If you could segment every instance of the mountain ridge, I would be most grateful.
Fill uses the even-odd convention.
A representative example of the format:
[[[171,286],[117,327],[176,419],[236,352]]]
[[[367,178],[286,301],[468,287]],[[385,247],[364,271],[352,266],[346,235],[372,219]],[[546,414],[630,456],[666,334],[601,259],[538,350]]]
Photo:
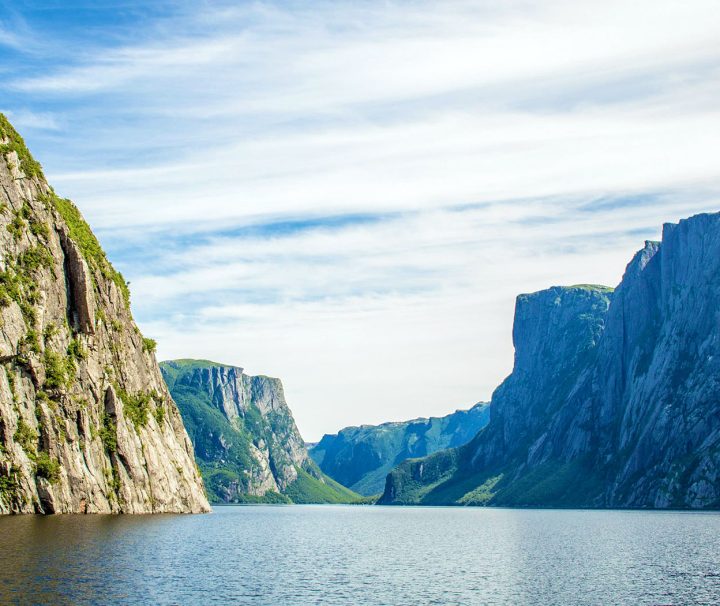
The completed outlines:
[[[720,324],[717,311],[720,301],[720,213],[702,213],[674,224],[665,223],[661,242],[649,241],[633,256],[618,287],[607,297],[607,309],[584,310],[574,301],[557,301],[552,288],[533,295],[547,304],[528,309],[522,296],[518,297],[513,337],[516,348],[514,371],[493,394],[490,423],[466,446],[402,464],[388,475],[381,503],[467,504],[545,507],[718,508],[720,504],[720,391]],[[568,348],[568,335],[584,347],[583,351]]]
[[[324,475],[310,458],[285,399],[282,383],[279,379],[262,375],[252,376],[245,374],[241,367],[202,360],[183,359],[162,361],[160,365],[163,376],[178,405],[194,445],[194,450],[213,502],[357,502],[361,497]]]
[[[440,417],[420,417],[406,421],[396,421],[373,425],[348,426],[335,434],[327,434],[309,450],[310,455],[325,473],[363,495],[369,496],[381,493],[384,487],[387,473],[403,460],[431,453],[441,449],[458,445],[470,440],[489,419],[488,404],[480,402],[467,410],[458,409],[453,413]]]

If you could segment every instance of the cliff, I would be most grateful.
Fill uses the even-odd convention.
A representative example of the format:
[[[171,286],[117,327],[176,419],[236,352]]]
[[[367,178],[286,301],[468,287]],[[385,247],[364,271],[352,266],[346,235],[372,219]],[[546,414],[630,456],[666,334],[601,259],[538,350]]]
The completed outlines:
[[[180,410],[193,443],[196,455],[212,501],[219,502],[293,502],[297,503],[356,502],[359,496],[325,476],[310,458],[285,399],[282,383],[276,378],[246,375],[241,368],[200,360],[174,360],[160,363],[163,376]]]
[[[425,456],[440,450],[462,445],[470,440],[489,421],[489,406],[485,403],[479,403],[468,410],[460,410],[442,417],[420,418],[409,421],[344,428],[336,434],[326,434],[320,442],[309,448],[309,452],[322,471],[342,484],[363,495],[369,496],[382,493],[388,472],[397,465],[407,459]]]
[[[662,242],[647,242],[629,263],[622,281],[611,297],[598,291],[598,307],[588,310],[574,298],[557,300],[564,311],[545,305],[526,307],[518,297],[514,333],[516,356],[513,372],[493,395],[490,422],[467,446],[403,464],[388,476],[382,502],[645,508],[716,508],[720,506],[720,383],[718,379],[720,356],[720,214],[703,214],[664,227]],[[548,303],[555,288],[534,295]]]
[[[74,204],[56,195],[46,182],[39,164],[32,158],[20,136],[0,113],[0,381],[0,513],[103,513],[202,512],[209,508],[182,419],[163,382],[154,355],[154,341],[142,337],[131,316],[128,287],[120,274],[115,271]]]

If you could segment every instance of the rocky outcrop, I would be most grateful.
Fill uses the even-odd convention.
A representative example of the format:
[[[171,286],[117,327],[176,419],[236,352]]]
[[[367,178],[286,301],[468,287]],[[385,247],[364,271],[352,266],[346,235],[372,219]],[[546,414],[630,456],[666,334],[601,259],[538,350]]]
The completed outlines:
[[[196,455],[212,500],[219,502],[353,502],[359,497],[324,475],[310,458],[286,401],[280,379],[263,376],[248,376],[241,368],[200,360],[175,360],[160,363],[163,376],[180,410],[194,445]]]
[[[383,490],[388,472],[406,459],[422,457],[443,449],[459,446],[469,441],[489,420],[489,404],[479,403],[468,410],[459,410],[443,417],[420,418],[409,421],[344,428],[336,434],[326,434],[320,442],[309,448],[310,455],[325,473],[342,484],[365,496],[380,494]]]
[[[402,465],[388,476],[383,503],[407,502],[541,506],[676,508],[720,508],[720,314],[720,214],[703,214],[664,227],[662,242],[647,242],[629,264],[622,281],[608,301],[607,311],[578,307],[576,299],[558,301],[567,313],[541,305],[528,316],[519,298],[514,333],[516,352],[515,369],[493,396],[490,423],[466,446]],[[555,289],[534,295],[547,302]]]
[[[114,270],[74,204],[58,197],[45,181],[42,172],[4,116],[0,115],[0,416],[0,513],[132,513],[208,511],[209,507],[181,417],[162,380],[153,352],[155,343],[142,337],[130,314],[128,287],[120,274]]]

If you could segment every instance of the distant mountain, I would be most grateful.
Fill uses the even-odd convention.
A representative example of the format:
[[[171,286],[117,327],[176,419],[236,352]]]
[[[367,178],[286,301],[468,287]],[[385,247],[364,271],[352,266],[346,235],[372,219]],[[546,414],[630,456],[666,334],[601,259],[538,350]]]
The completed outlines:
[[[0,513],[119,513],[198,512],[210,510],[180,415],[163,382],[154,356],[155,342],[141,334],[131,315],[129,287],[107,258],[93,232],[71,200],[60,198],[46,181],[41,168],[4,115],[0,114]]]
[[[493,394],[490,423],[467,445],[402,464],[390,473],[381,503],[474,504],[485,505],[659,508],[720,508],[720,224],[720,214],[701,214],[675,224],[665,224],[661,243],[649,242],[633,257],[617,290],[587,286],[554,288],[517,298],[513,338],[516,350],[514,371]]]
[[[335,434],[326,434],[320,442],[309,448],[310,455],[326,474],[355,491],[366,496],[380,494],[384,490],[386,476],[391,469],[406,459],[425,456],[442,449],[458,446],[468,442],[489,420],[489,406],[485,403],[479,403],[468,410],[459,410],[443,417],[419,418],[410,421],[348,427]]]
[[[196,456],[211,502],[270,502],[325,503],[356,502],[359,496],[324,475],[310,458],[285,399],[280,379],[261,376],[247,376],[241,368],[201,360],[174,360],[160,363],[162,374],[178,406],[193,444]]]

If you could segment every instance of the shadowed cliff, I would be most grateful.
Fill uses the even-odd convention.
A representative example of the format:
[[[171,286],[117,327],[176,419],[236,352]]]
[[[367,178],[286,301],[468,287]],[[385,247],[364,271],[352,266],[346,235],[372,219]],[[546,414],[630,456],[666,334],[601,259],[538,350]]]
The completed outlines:
[[[718,508],[720,499],[720,315],[720,214],[703,214],[664,227],[662,242],[649,242],[633,257],[616,292],[590,287],[554,288],[518,298],[513,335],[516,351],[514,371],[493,394],[490,423],[466,446],[403,464],[388,475],[382,502],[598,507]]]

